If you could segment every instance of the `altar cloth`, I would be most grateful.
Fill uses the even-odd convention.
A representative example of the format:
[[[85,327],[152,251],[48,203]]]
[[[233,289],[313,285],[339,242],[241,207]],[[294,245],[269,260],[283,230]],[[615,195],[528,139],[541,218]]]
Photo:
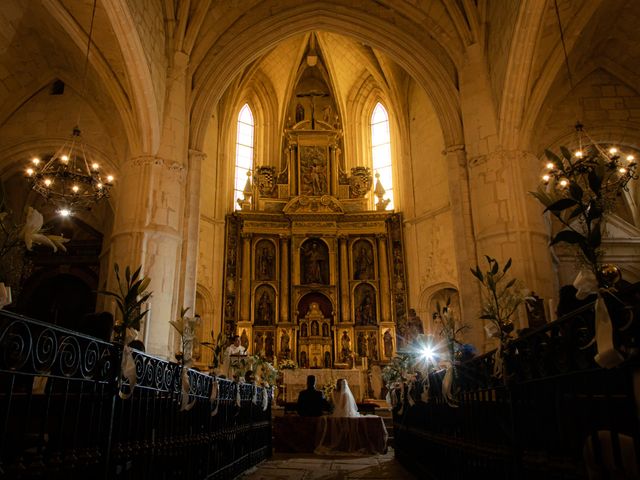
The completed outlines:
[[[383,419],[379,416],[371,415],[356,417],[334,417],[330,416],[314,417],[302,417],[295,415],[287,415],[274,418],[274,447],[277,452],[314,453],[321,455],[350,454],[352,455],[381,454],[386,452],[388,435]]]

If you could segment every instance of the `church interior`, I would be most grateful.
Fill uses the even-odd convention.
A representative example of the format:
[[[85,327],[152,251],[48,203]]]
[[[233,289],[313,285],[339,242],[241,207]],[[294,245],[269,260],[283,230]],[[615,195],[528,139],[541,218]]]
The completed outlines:
[[[0,353],[0,473],[10,478],[164,477],[233,478],[271,455],[279,415],[285,415],[312,373],[324,389],[338,378],[347,378],[357,402],[388,411],[387,427],[398,462],[422,478],[450,478],[482,472],[501,478],[640,478],[640,392],[637,365],[640,348],[640,186],[635,169],[640,150],[640,6],[635,0],[308,0],[3,0],[0,4]],[[244,357],[280,372],[270,383],[233,380],[222,354],[237,334]],[[601,182],[597,168],[582,162],[582,151],[594,152],[613,173]],[[405,363],[421,355],[428,342],[431,367],[420,370]],[[518,304],[504,305],[496,296],[513,292]],[[589,270],[595,284],[587,288],[578,275]],[[493,291],[488,278],[514,281]],[[555,192],[565,199],[554,204],[546,195]],[[486,310],[494,293],[498,310]]]

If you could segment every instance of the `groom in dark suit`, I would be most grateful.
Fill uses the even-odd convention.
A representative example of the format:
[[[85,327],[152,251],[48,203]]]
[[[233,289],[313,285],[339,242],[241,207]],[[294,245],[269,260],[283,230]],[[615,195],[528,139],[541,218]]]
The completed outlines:
[[[329,407],[328,403],[325,399],[322,391],[316,390],[315,386],[316,382],[316,379],[314,375],[309,375],[307,378],[307,389],[300,392],[298,397],[297,408],[298,414],[302,416],[321,416],[324,410],[328,411]]]

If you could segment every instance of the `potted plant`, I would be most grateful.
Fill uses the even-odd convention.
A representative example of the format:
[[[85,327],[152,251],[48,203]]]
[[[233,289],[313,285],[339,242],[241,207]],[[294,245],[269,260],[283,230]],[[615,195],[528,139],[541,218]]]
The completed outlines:
[[[502,268],[496,259],[484,255],[489,268],[483,272],[478,265],[470,271],[481,284],[483,300],[480,319],[488,320],[492,323],[491,328],[487,330],[490,336],[498,339],[500,343],[494,358],[494,376],[498,378],[502,377],[504,368],[503,359],[514,330],[513,317],[519,307],[526,299],[516,278],[509,278],[508,273],[513,262],[510,258]]]
[[[131,329],[137,332],[140,330],[140,324],[142,320],[147,314],[149,310],[142,310],[144,304],[151,298],[152,292],[147,291],[150,282],[150,278],[141,276],[142,266],[139,266],[132,274],[129,265],[125,269],[125,276],[121,279],[119,265],[115,262],[114,269],[118,286],[118,291],[110,291],[104,290],[97,292],[100,294],[110,296],[115,299],[120,314],[120,318],[116,323],[114,327],[115,336],[114,340],[118,343],[124,344],[126,336],[127,329]]]

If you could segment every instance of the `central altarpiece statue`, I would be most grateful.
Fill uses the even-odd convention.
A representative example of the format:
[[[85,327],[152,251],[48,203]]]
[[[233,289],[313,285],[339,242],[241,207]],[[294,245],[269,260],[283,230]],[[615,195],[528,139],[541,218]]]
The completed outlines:
[[[401,214],[372,209],[372,175],[368,167],[357,166],[346,172],[341,154],[343,141],[335,103],[325,75],[317,68],[307,69],[302,73],[290,105],[291,117],[283,133],[284,155],[279,167],[268,165],[256,167],[245,189],[245,199],[238,201],[242,209],[227,217],[224,277],[224,327],[226,335],[237,333],[250,354],[259,354],[269,359],[292,359],[302,368],[321,368],[330,369],[387,363],[402,344],[406,321],[407,299]]]

